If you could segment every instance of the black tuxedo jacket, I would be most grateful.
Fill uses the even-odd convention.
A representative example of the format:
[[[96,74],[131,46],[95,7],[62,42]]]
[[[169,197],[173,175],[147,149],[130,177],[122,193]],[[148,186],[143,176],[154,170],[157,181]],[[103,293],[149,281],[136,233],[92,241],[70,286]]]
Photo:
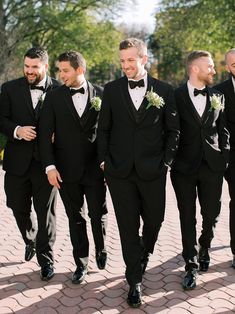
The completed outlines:
[[[232,78],[231,78],[215,86],[216,90],[217,89],[224,94],[225,98],[225,113],[227,125],[228,130],[230,134],[230,160],[231,162],[231,157],[235,163],[235,96],[234,87],[232,82]]]
[[[155,107],[146,108],[148,104],[146,96],[137,112],[135,109],[128,91],[128,81],[126,76],[109,83],[105,86],[98,128],[98,150],[100,163],[105,160],[105,171],[116,177],[124,178],[135,168],[139,176],[145,180],[152,180],[166,172],[166,168],[165,164],[171,165],[173,161],[177,148],[179,136],[179,129],[178,118],[173,95],[173,90],[171,86],[148,75],[148,79],[147,92],[151,89],[164,99],[165,105],[159,109]]]
[[[97,145],[96,141],[97,127],[99,112],[92,108],[90,101],[94,96],[102,97],[102,89],[88,82],[88,89],[89,93],[88,100],[85,110],[81,118],[79,116],[74,106],[70,93],[70,89],[64,85],[52,92],[46,97],[41,114],[39,126],[40,132],[39,137],[41,158],[44,168],[50,165],[55,165],[61,176],[64,182],[78,182],[85,173],[87,178],[91,180],[103,177],[103,173],[99,166],[97,158]],[[55,132],[55,140],[53,146],[51,142],[51,136]]]
[[[211,106],[209,97],[215,94],[220,94],[218,91],[212,88],[208,88],[207,104],[202,117],[199,116],[192,102],[188,92],[187,84],[185,84],[175,90],[175,96],[177,108],[180,120],[180,126],[181,134],[179,143],[179,147],[177,152],[173,169],[185,174],[191,174],[195,173],[201,164],[202,159],[206,160],[212,171],[224,171],[228,162],[229,146],[229,134],[225,126],[224,113],[222,110],[217,110],[211,109]]]
[[[13,135],[14,131],[17,126],[33,126],[37,127],[38,120],[33,107],[29,85],[26,78],[21,78],[4,83],[1,88],[0,101],[0,132],[6,135],[8,139],[7,142],[4,153],[3,169],[7,172],[16,175],[23,175],[28,169],[32,160],[35,150],[35,146],[37,146],[37,139],[29,142],[28,141],[15,139]],[[46,89],[46,93],[59,86],[59,82],[47,76]]]

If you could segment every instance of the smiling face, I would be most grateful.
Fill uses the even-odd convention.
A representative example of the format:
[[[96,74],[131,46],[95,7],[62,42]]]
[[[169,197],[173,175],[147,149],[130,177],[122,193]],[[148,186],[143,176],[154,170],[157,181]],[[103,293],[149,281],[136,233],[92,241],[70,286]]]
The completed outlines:
[[[67,87],[79,87],[84,80],[83,71],[82,67],[78,67],[77,69],[74,69],[71,65],[69,61],[62,61],[58,63],[59,71],[60,78]]]
[[[145,70],[144,67],[147,62],[147,55],[144,55],[143,57],[139,55],[138,50],[136,47],[131,47],[129,48],[120,50],[120,60],[122,69],[128,79],[132,79],[137,80],[141,78],[145,74]]]
[[[30,85],[34,84],[35,85],[39,83],[45,76],[48,69],[48,64],[41,61],[40,58],[33,58],[25,57],[24,62],[24,75]]]
[[[193,61],[191,66],[195,76],[198,82],[202,85],[209,85],[213,83],[213,78],[216,72],[214,68],[214,63],[211,57],[210,57],[202,56],[204,57],[197,58],[197,59]]]

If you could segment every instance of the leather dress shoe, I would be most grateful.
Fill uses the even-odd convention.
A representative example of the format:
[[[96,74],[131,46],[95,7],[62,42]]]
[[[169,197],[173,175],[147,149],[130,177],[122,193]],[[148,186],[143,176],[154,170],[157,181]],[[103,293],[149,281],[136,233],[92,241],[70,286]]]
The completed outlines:
[[[33,244],[29,244],[25,246],[25,261],[30,261],[32,259],[36,252],[35,246],[34,242]]]
[[[143,274],[144,274],[147,267],[147,265],[149,261],[150,253],[145,252],[142,257],[141,260],[142,275]]]
[[[202,271],[206,272],[207,271],[209,267],[210,259],[208,251],[208,248],[200,247],[199,252],[199,256],[198,260],[199,264],[199,270]]]
[[[233,255],[232,266],[235,270],[235,255]]]
[[[183,280],[182,285],[184,290],[193,290],[196,286],[196,284],[197,270],[193,268],[189,270],[188,270]]]
[[[107,252],[103,251],[99,252],[97,252],[96,255],[96,259],[97,267],[101,270],[105,269],[107,261]]]
[[[54,275],[54,269],[53,264],[49,263],[45,264],[42,268],[41,266],[41,270],[40,274],[41,280],[45,281],[49,281]]]
[[[85,278],[86,274],[87,274],[88,270],[87,266],[81,266],[77,267],[77,268],[73,274],[72,279],[72,283],[76,284],[80,284]]]
[[[130,307],[137,308],[142,304],[141,286],[141,285],[139,282],[138,284],[131,286],[128,294],[127,303],[128,303]]]

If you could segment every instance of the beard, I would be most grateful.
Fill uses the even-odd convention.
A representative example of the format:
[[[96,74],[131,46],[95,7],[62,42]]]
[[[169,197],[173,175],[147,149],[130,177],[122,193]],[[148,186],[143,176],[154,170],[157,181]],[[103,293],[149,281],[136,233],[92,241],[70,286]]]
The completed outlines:
[[[36,85],[42,80],[44,76],[41,74],[36,74],[31,77],[29,74],[25,73],[24,72],[24,76],[28,82],[29,85]]]

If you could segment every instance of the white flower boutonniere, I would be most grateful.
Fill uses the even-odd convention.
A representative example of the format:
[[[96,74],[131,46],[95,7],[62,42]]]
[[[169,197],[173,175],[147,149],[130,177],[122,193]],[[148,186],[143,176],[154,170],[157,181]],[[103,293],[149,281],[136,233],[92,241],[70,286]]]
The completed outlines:
[[[160,109],[160,107],[163,107],[165,103],[163,98],[157,94],[158,93],[153,92],[153,88],[151,86],[151,90],[146,93],[146,96],[145,96],[149,103],[148,104],[146,108],[147,109],[151,107],[152,106],[157,108]]]
[[[101,107],[101,100],[100,98],[96,96],[97,97],[93,97],[90,102],[91,104],[90,110],[91,108],[92,110],[92,108],[96,110],[94,111],[100,111]]]
[[[224,100],[223,95],[219,95],[213,94],[214,95],[210,96],[210,101],[211,103],[210,112],[212,109],[217,110],[223,110],[224,108]]]
[[[39,101],[42,103],[43,103],[46,95],[46,93],[44,93],[39,97]]]

